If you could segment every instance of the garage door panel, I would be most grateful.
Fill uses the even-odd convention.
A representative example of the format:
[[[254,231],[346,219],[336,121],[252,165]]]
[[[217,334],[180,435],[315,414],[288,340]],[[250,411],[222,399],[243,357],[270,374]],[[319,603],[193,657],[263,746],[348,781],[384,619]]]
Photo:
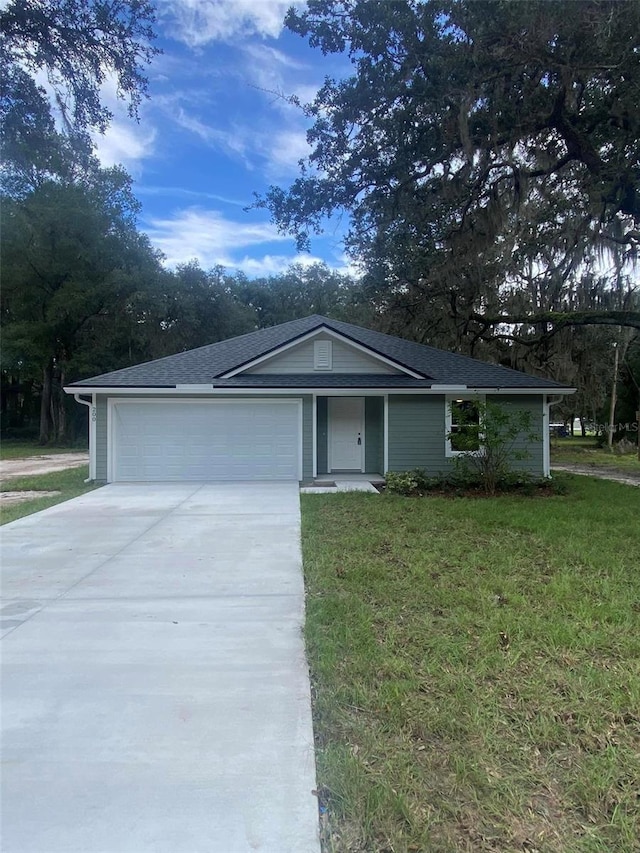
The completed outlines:
[[[301,438],[300,434],[299,401],[238,403],[204,402],[119,402],[113,404],[112,423],[112,479],[117,481],[164,480],[188,480],[299,479]]]

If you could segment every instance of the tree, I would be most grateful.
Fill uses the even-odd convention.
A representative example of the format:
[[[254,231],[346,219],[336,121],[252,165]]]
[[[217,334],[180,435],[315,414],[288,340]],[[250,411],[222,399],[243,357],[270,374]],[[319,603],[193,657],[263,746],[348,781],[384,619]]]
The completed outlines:
[[[198,347],[255,330],[257,322],[255,312],[251,306],[243,304],[237,293],[237,278],[226,274],[222,267],[216,267],[208,271],[202,270],[196,262],[179,265],[175,270],[164,277],[161,288],[156,289],[150,297],[144,313],[144,319],[154,358]]]
[[[260,328],[274,325],[313,314],[319,314],[366,325],[371,318],[371,306],[365,301],[360,283],[331,269],[325,263],[316,263],[309,266],[294,263],[282,273],[266,278],[260,278],[250,281],[241,277],[236,278],[235,290],[239,299],[255,310],[257,323]]]
[[[275,222],[305,247],[326,216],[343,209],[352,215],[346,248],[368,266],[366,281],[372,299],[411,337],[432,339],[435,329],[452,346],[464,349],[484,341],[494,342],[497,331],[511,338],[546,338],[565,326],[594,324],[640,326],[640,312],[624,303],[629,292],[605,309],[590,304],[575,313],[576,284],[609,257],[617,261],[605,287],[613,292],[620,273],[631,269],[640,245],[640,115],[636,105],[640,82],[640,2],[533,0],[523,4],[502,0],[402,0],[363,3],[358,0],[309,0],[304,12],[289,10],[286,25],[326,53],[347,52],[354,69],[353,77],[339,81],[328,79],[306,111],[314,123],[307,137],[314,148],[301,175],[287,191],[275,186],[257,203],[269,209]]]
[[[2,254],[3,284],[0,307],[3,329],[2,369],[6,374],[26,378],[41,384],[40,443],[66,439],[65,404],[61,390],[66,381],[72,379],[78,360],[86,359],[86,338],[89,323],[122,309],[127,298],[142,286],[140,271],[145,269],[148,285],[149,269],[157,269],[158,260],[146,241],[135,229],[136,202],[131,193],[129,176],[118,168],[96,171],[83,183],[44,182],[25,197],[18,200],[5,197],[2,206]]]
[[[150,44],[155,37],[153,30],[155,15],[152,4],[146,0],[11,0],[0,11],[0,51],[3,55],[4,77],[14,84],[17,76],[33,78],[39,71],[45,74],[67,126],[77,132],[92,128],[104,131],[113,115],[100,99],[102,85],[109,77],[114,80],[118,97],[128,101],[130,114],[135,116],[148,87],[142,68],[160,51]],[[44,90],[34,86],[30,94],[41,100],[45,97]]]

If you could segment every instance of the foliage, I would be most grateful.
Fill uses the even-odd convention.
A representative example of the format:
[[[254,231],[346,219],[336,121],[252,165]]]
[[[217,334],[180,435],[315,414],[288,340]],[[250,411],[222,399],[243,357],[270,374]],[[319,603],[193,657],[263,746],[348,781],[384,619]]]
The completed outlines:
[[[494,403],[490,401],[477,401],[477,412],[479,416],[481,449],[477,451],[478,433],[476,413],[469,409],[461,409],[459,415],[463,426],[466,418],[469,429],[447,435],[448,440],[456,439],[458,450],[463,452],[454,459],[454,477],[465,484],[481,484],[487,494],[494,495],[499,485],[522,481],[526,474],[516,469],[516,463],[527,459],[531,456],[528,445],[541,440],[539,434],[532,429],[532,416],[529,410]]]
[[[559,330],[595,324],[640,326],[640,310],[630,274],[640,238],[640,116],[636,106],[640,75],[637,34],[640,29],[640,6],[637,2],[537,0],[519,4],[505,0],[398,0],[392,3],[362,3],[355,0],[311,0],[302,11],[290,10],[286,25],[325,53],[346,53],[353,67],[352,77],[327,81],[305,110],[314,123],[307,137],[314,148],[304,171],[288,190],[274,186],[259,203],[270,210],[275,221],[304,245],[330,214],[344,209],[352,216],[346,247],[367,267],[366,283],[385,330],[517,366],[524,365],[559,378],[572,369],[565,342],[552,342]]]
[[[385,475],[386,490],[392,493],[407,496],[414,494],[419,489],[418,480],[414,473],[410,471],[396,472],[392,471],[388,471]]]
[[[314,314],[319,314],[341,320],[367,325],[372,319],[371,305],[364,299],[360,282],[329,268],[324,262],[310,265],[293,264],[281,274],[265,278],[258,278],[251,281],[237,277],[234,290],[240,301],[254,309],[258,326],[262,328]]]
[[[152,45],[155,15],[153,5],[145,0],[10,0],[0,11],[0,51],[3,57],[4,82],[12,84],[7,89],[10,110],[19,92],[23,104],[40,113],[48,112],[48,102],[44,89],[35,83],[36,75],[44,74],[53,93],[56,107],[61,111],[67,127],[77,132],[92,127],[104,132],[112,116],[110,111],[101,101],[101,87],[112,79],[118,97],[128,100],[131,115],[135,115],[148,86],[142,70],[159,51]],[[25,114],[24,128],[28,131],[32,129]]]
[[[141,286],[144,276],[155,271],[158,262],[146,239],[135,230],[136,203],[131,193],[129,176],[120,169],[101,170],[96,165],[83,182],[44,181],[22,199],[5,198],[2,207],[2,247],[3,286],[0,302],[3,336],[2,369],[9,375],[42,381],[40,439],[43,444],[52,438],[63,439],[66,435],[66,407],[61,387],[86,358],[86,349],[99,318],[107,323],[117,314],[126,299]]]

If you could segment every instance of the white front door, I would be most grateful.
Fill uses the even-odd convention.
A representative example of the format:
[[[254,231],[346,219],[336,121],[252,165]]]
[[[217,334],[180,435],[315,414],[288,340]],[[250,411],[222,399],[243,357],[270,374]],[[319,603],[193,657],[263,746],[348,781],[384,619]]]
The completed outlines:
[[[329,430],[329,471],[353,471],[364,472],[364,397],[333,397],[328,400]]]

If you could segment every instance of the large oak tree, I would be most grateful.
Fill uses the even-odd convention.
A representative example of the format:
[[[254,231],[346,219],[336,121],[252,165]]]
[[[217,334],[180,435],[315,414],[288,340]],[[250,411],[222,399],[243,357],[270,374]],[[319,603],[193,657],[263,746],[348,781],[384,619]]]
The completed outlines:
[[[347,54],[354,73],[342,80],[328,79],[306,111],[314,122],[308,135],[313,151],[300,177],[286,190],[274,186],[261,201],[282,229],[294,233],[303,247],[328,215],[344,209],[350,214],[347,248],[367,264],[370,295],[395,331],[483,354],[482,345],[503,335],[511,361],[523,350],[512,341],[536,342],[576,323],[640,326],[640,314],[631,277],[640,242],[640,7],[638,0],[563,0],[384,0],[310,0],[303,11],[290,10],[286,25],[323,51]]]

